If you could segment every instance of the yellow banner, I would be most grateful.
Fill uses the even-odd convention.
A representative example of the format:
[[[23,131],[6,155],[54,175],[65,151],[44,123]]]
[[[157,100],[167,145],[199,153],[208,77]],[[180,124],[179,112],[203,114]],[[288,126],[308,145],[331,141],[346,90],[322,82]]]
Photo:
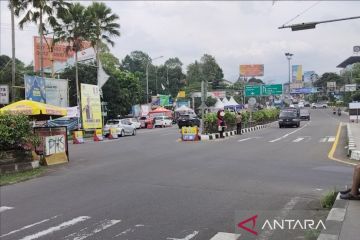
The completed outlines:
[[[86,129],[91,129],[102,128],[102,116],[101,109],[100,94],[98,86],[94,85],[86,84],[81,84],[81,100],[82,116],[83,128]]]
[[[102,135],[102,129],[96,129],[96,135]]]
[[[80,139],[78,138],[83,138],[83,131],[74,131],[73,133],[75,138]]]
[[[177,97],[180,98],[185,98],[186,96],[185,91],[179,91]]]

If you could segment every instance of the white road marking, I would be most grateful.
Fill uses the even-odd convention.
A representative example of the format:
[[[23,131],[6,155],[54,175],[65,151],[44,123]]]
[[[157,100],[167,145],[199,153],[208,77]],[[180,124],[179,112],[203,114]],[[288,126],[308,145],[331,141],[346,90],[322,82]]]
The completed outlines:
[[[0,209],[0,213],[6,211],[6,210],[10,210],[14,208],[13,207],[3,206],[1,206]]]
[[[297,197],[293,197],[283,208],[280,212],[280,214],[274,219],[279,220],[284,219],[295,206],[299,200],[301,198]],[[270,239],[274,232],[274,230],[268,229],[261,233],[257,239],[260,240],[266,240]]]
[[[172,240],[189,240],[195,237],[199,232],[200,231],[194,231],[194,232],[190,234],[183,238],[169,238],[169,237],[165,239]]]
[[[253,138],[246,138],[238,140],[238,142],[241,142],[246,141],[251,139]]]
[[[103,220],[105,221],[101,221],[91,232],[86,232],[87,228],[85,228],[76,233],[71,234],[65,237],[64,239],[67,240],[82,240],[88,237],[95,235],[95,234],[104,230],[122,221],[120,220]]]
[[[327,138],[321,138],[319,142],[326,142],[327,140]]]
[[[222,232],[218,232],[217,234],[213,236],[210,240],[236,240],[241,236],[240,234],[228,233]]]
[[[146,226],[142,224],[139,224],[135,225],[135,227],[142,227]]]
[[[125,235],[130,232],[134,232],[135,230],[131,228],[129,228],[120,233],[114,236],[115,237],[116,237],[120,236]]]
[[[305,138],[298,138],[292,141],[293,142],[299,142],[303,140]]]
[[[334,142],[335,141],[335,137],[331,136],[330,138],[329,136],[327,142]]]
[[[241,142],[253,139],[259,139],[264,137],[248,137],[250,138],[239,139],[238,142]]]
[[[27,225],[19,229],[11,231],[11,232],[5,234],[0,236],[0,238],[3,237],[16,233],[21,231],[32,227],[38,225],[42,223],[47,222],[58,217],[58,215],[51,218],[47,219],[45,219],[44,220],[28,225]]]
[[[282,136],[276,139],[274,139],[268,142],[274,143],[272,142],[276,142],[285,138],[292,134],[297,132],[301,130],[306,127],[309,123],[307,123],[302,127],[297,129]]]
[[[25,237],[19,240],[30,240],[39,238],[49,234],[52,234],[57,231],[67,228],[85,220],[90,219],[90,217],[88,216],[80,216],[78,217],[73,219],[65,222],[57,226],[51,227],[47,229],[42,231]]]

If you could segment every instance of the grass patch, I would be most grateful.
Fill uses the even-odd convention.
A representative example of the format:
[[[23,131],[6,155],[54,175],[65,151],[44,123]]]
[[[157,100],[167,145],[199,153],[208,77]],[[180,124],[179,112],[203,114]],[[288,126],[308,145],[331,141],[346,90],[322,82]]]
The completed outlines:
[[[45,168],[44,167],[40,167],[35,169],[12,173],[1,174],[0,179],[0,186],[12,184],[31,179],[37,177],[41,175],[45,172]]]
[[[312,229],[310,230],[308,230],[306,231],[304,239],[307,240],[317,240],[319,235],[320,235],[321,231],[320,230]]]
[[[326,209],[331,209],[335,201],[337,196],[337,191],[335,190],[331,190],[333,191],[328,191],[320,200],[321,206]]]

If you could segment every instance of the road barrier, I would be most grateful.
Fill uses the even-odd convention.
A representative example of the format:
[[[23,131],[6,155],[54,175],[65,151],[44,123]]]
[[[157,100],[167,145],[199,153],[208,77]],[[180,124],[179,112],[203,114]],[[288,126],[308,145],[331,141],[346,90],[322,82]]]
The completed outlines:
[[[81,131],[73,131],[73,144],[80,144],[84,143],[83,131],[79,130]]]
[[[103,138],[102,129],[95,129],[94,134],[94,141],[101,141],[105,140]]]

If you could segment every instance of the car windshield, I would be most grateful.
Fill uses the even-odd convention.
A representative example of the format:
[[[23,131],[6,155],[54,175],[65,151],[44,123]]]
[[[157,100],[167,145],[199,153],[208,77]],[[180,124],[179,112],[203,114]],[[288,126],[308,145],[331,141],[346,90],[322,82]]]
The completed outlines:
[[[306,109],[301,109],[300,112],[300,114],[309,114],[309,111]]]
[[[109,120],[108,122],[107,120],[107,125],[114,125],[119,124],[119,121],[117,120]]]
[[[190,115],[182,115],[178,118],[183,119],[189,119],[190,117]]]
[[[280,111],[280,116],[278,117],[296,117],[297,115],[295,111],[282,111],[281,113]]]

